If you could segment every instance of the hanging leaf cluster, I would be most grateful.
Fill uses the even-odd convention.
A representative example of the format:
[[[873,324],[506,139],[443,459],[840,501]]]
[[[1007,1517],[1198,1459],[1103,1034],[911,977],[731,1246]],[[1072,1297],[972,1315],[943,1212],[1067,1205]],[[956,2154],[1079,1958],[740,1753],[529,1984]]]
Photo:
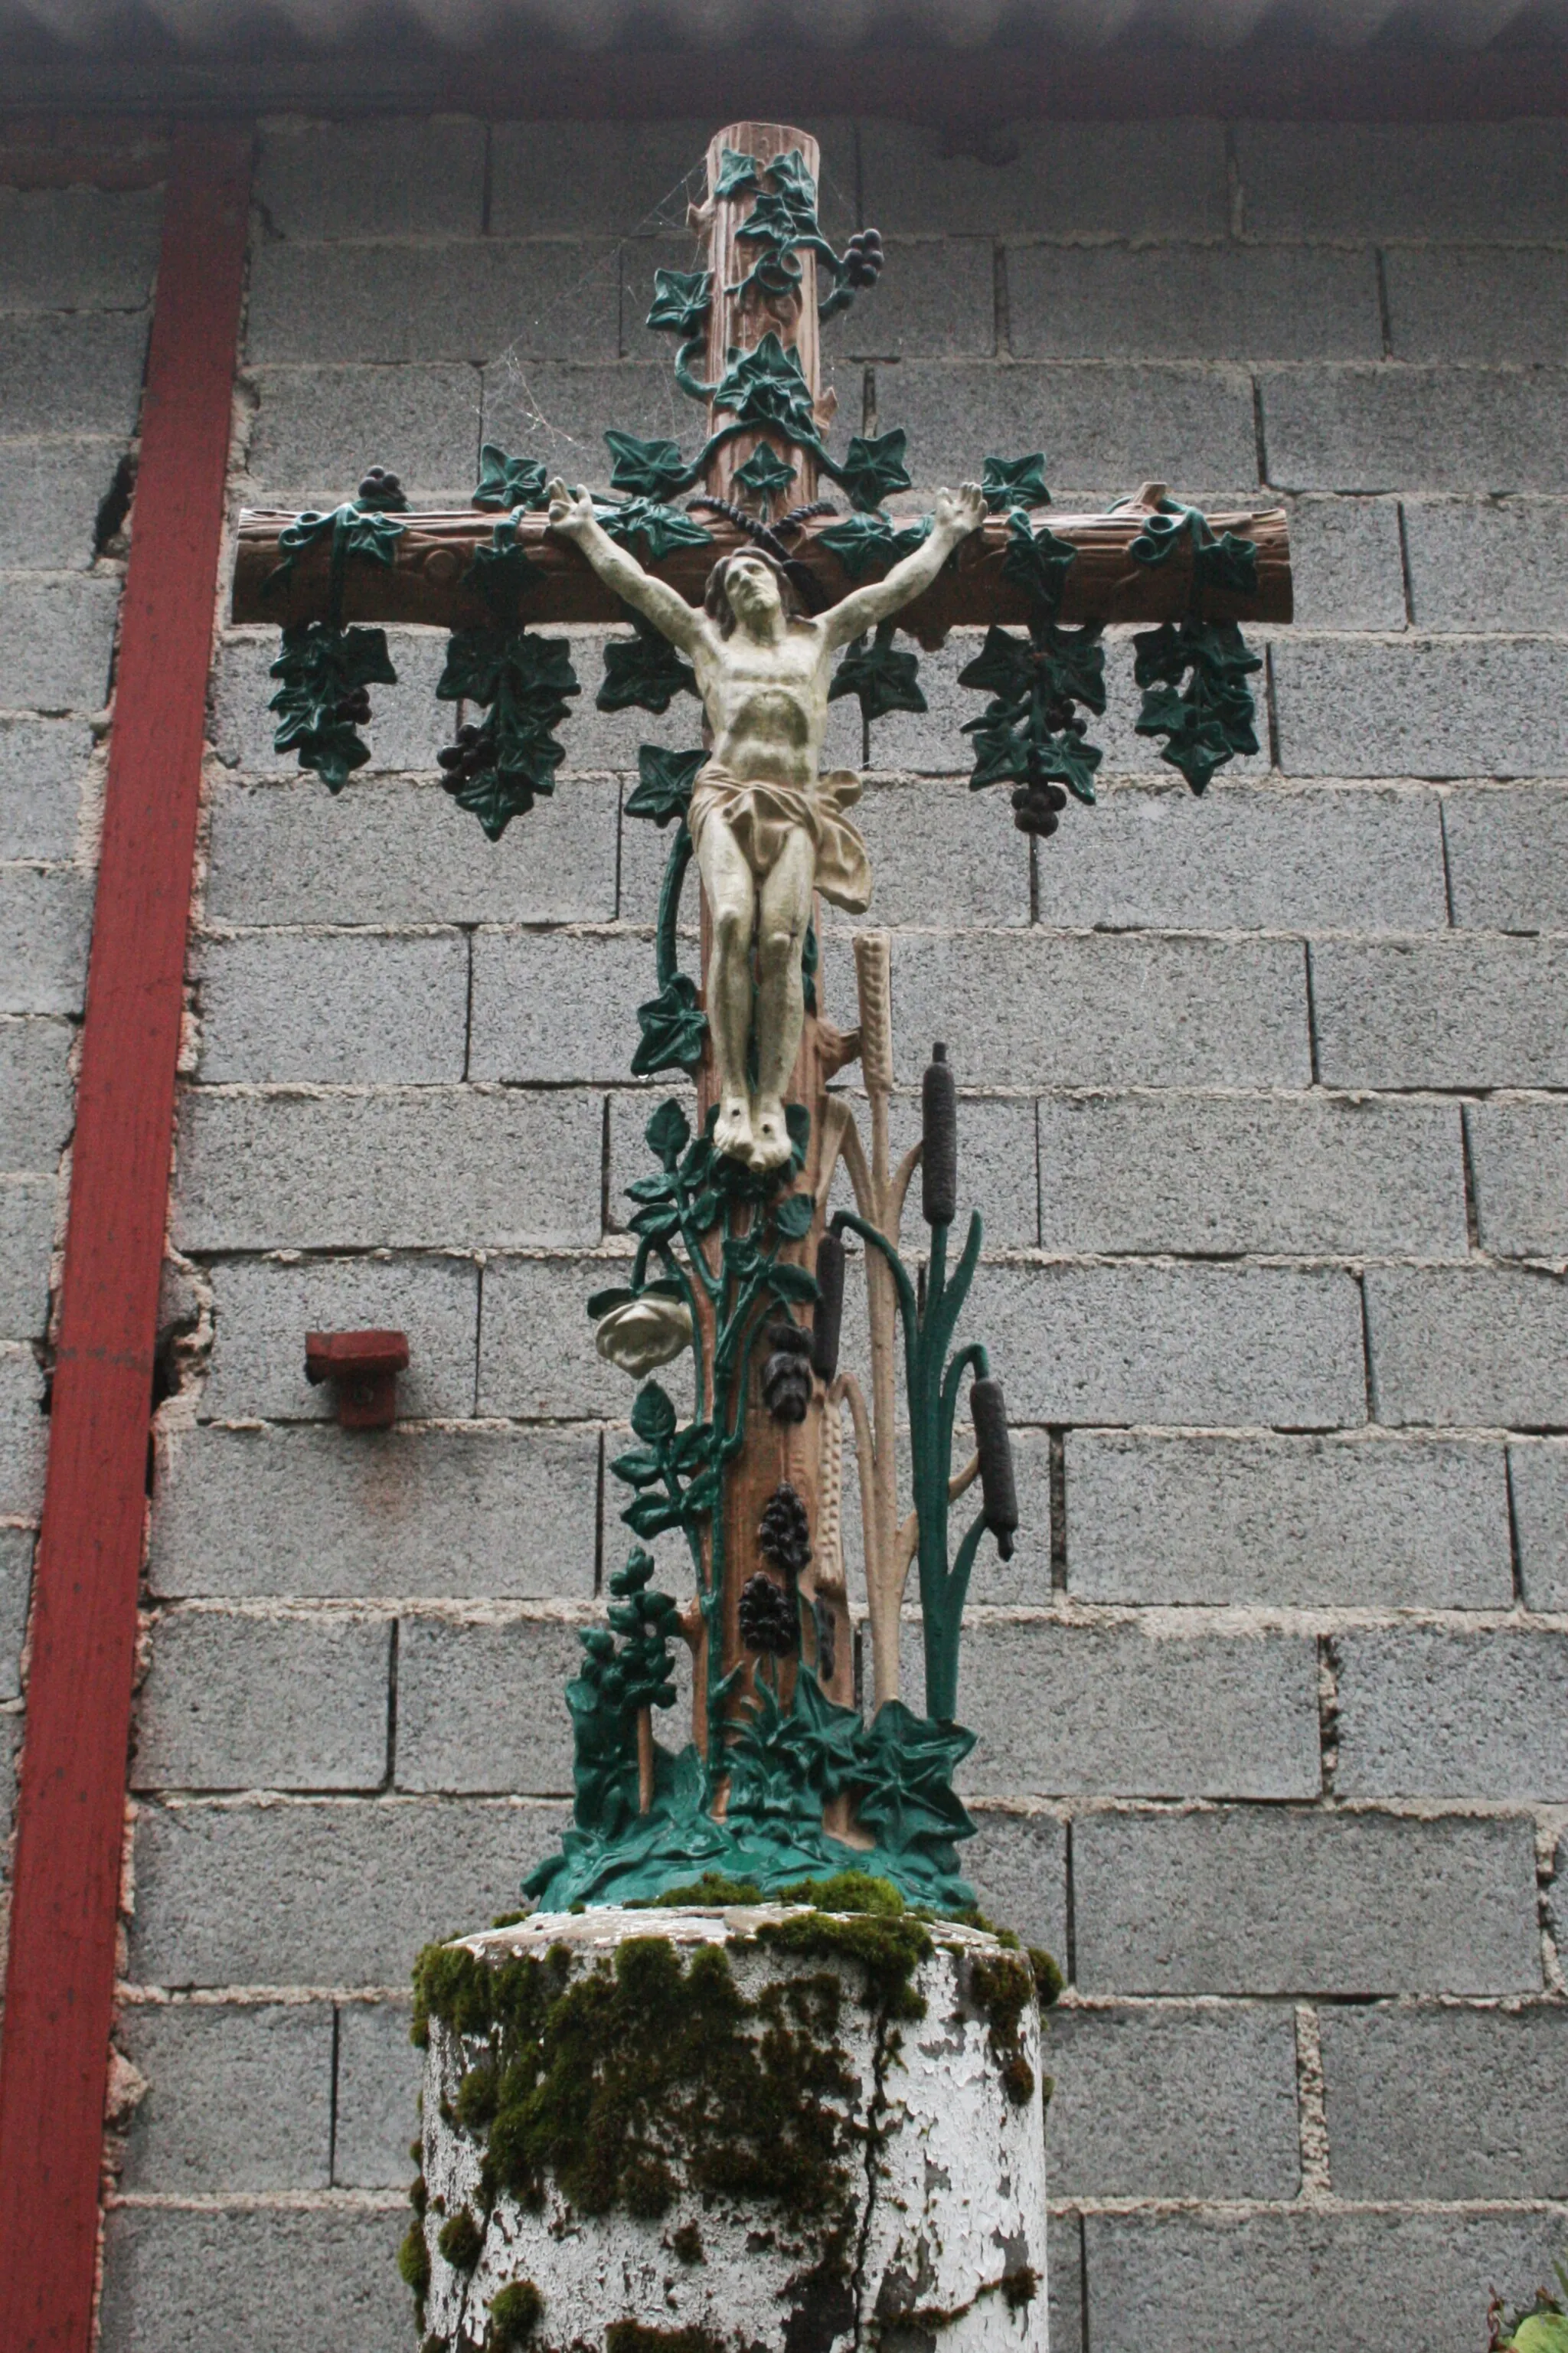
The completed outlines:
[[[639,1546],[632,1549],[624,1568],[611,1577],[608,1626],[585,1629],[578,1634],[584,1654],[578,1675],[565,1688],[574,1732],[575,1819],[579,1825],[613,1835],[635,1820],[637,1805],[637,1717],[646,1710],[672,1706],[677,1692],[668,1643],[679,1635],[679,1611],[670,1596],[649,1589],[656,1568],[653,1558]]]
[[[675,696],[682,692],[698,695],[694,670],[665,637],[639,614],[627,613],[636,632],[630,639],[606,639],[604,649],[605,675],[595,698],[596,708],[607,713],[637,706],[659,714],[667,711]]]
[[[1165,739],[1159,756],[1183,775],[1194,793],[1202,796],[1216,770],[1233,758],[1258,753],[1255,700],[1247,680],[1263,666],[1249,651],[1236,622],[1205,620],[1209,593],[1257,594],[1257,545],[1228,532],[1216,537],[1200,510],[1165,497],[1147,518],[1129,550],[1135,560],[1150,567],[1166,563],[1181,549],[1186,552],[1190,565],[1189,609],[1186,617],[1134,637],[1134,681],[1145,691],[1134,731],[1142,736]]]
[[[281,681],[268,706],[280,719],[274,739],[275,750],[296,753],[301,768],[318,773],[331,794],[340,793],[352,773],[367,763],[371,753],[357,731],[371,719],[370,685],[396,683],[384,629],[336,627],[312,620],[284,628],[280,653],[270,668],[270,676]]]
[[[837,281],[840,270],[837,256],[818,227],[816,182],[799,148],[775,157],[763,170],[755,160],[725,148],[714,193],[716,199],[754,193],[753,209],[736,232],[736,242],[758,248],[755,259],[743,278],[726,291],[739,298],[753,288],[764,302],[774,303],[798,294],[803,274],[798,254],[809,251],[824,261]]]
[[[1097,715],[1105,711],[1104,652],[1098,624],[1066,629],[1057,618],[1076,550],[1042,525],[1037,533],[1021,507],[1011,511],[1003,575],[1023,590],[1032,607],[1027,638],[993,624],[979,655],[961,671],[959,684],[987,692],[992,699],[981,717],[965,724],[964,732],[975,739],[971,789],[1010,781],[1016,827],[1046,839],[1056,831],[1068,791],[1085,803],[1095,800],[1095,776],[1104,754],[1089,738],[1080,708]],[[1044,460],[1034,457],[1014,461],[988,459],[985,469],[999,488],[1019,481],[1032,497]]]
[[[492,628],[455,632],[448,641],[447,662],[436,690],[438,700],[472,702],[487,708],[484,722],[462,728],[457,743],[439,754],[445,786],[459,806],[477,817],[489,839],[499,840],[511,819],[531,810],[536,798],[552,794],[555,774],[565,755],[553,732],[568,713],[568,699],[580,691],[565,641],[526,634],[516,628]]]
[[[868,723],[898,711],[922,712],[928,709],[926,698],[917,681],[918,658],[913,652],[896,649],[892,642],[896,623],[891,617],[879,625],[874,634],[855,639],[841,659],[828,690],[828,701],[856,695],[864,719]]]

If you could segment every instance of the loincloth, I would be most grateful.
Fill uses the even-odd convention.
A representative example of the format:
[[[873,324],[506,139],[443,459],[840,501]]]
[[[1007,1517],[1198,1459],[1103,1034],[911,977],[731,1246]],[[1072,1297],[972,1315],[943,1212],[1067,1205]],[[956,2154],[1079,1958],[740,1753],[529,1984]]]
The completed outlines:
[[[851,770],[821,774],[815,786],[805,787],[764,781],[741,783],[721,764],[710,761],[695,777],[688,820],[693,843],[700,852],[705,825],[716,816],[723,822],[760,882],[771,872],[793,832],[804,828],[815,849],[815,887],[826,900],[847,912],[859,913],[868,907],[871,892],[870,866],[863,839],[841,812],[861,796],[861,779]]]

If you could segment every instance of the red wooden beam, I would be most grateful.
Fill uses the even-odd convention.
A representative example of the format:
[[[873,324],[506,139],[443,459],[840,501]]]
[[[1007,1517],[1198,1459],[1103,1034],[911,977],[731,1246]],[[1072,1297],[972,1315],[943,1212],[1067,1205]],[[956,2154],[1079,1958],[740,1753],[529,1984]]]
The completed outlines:
[[[121,634],[86,1010],[44,1513],[37,1567],[0,2084],[0,2345],[9,2353],[88,2353],[94,2296],[105,2083],[111,2018],[138,1585],[142,1546],[156,1309],[165,1233],[177,1050],[248,205],[250,132],[213,125],[179,132],[171,154]]]

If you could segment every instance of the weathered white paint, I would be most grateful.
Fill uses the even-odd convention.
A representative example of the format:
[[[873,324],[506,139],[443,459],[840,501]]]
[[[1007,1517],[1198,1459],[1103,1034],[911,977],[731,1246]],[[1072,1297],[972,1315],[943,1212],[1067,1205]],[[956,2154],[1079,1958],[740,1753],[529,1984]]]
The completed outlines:
[[[811,2235],[772,2231],[774,2219],[685,2196],[659,2222],[574,2214],[552,2185],[542,2211],[531,2213],[503,2199],[490,2211],[479,2265],[467,2280],[440,2257],[436,2240],[444,2217],[476,2197],[478,2145],[441,2116],[477,2054],[433,2021],[424,2094],[424,2162],[432,2271],[425,2328],[453,2348],[481,2343],[490,2299],[510,2281],[531,2279],[545,2299],[538,2347],[601,2346],[609,2325],[626,2318],[663,2331],[699,2327],[739,2348],[785,2348],[791,2353],[840,2353],[874,2346],[908,2353],[1047,2353],[1045,2174],[1037,2014],[1028,2012],[1022,2035],[1037,2087],[1023,2107],[1007,2100],[984,2018],[963,1994],[969,1962],[997,1948],[994,1938],[952,1923],[932,1927],[936,1949],[917,1973],[927,2016],[882,2038],[859,2001],[854,1965],[841,1965],[847,1989],[839,2044],[857,2085],[853,2120],[871,2129],[852,2186],[855,2275],[851,2296],[836,2310],[803,2308],[798,2284],[817,2260]],[[591,1966],[627,1937],[663,1934],[679,1946],[726,1944],[740,1988],[752,1999],[770,1982],[799,1973],[801,1959],[749,1942],[757,1926],[787,1916],[786,1906],[647,1914],[605,1909],[576,1915],[544,1915],[465,1940],[470,1950],[499,1958],[567,1943]],[[698,2223],[706,2260],[691,2266],[678,2260],[669,2242],[687,2221]],[[1031,2302],[1010,2310],[1001,2283],[1029,2267],[1038,2283]],[[773,2232],[767,2245],[749,2243],[760,2220]]]

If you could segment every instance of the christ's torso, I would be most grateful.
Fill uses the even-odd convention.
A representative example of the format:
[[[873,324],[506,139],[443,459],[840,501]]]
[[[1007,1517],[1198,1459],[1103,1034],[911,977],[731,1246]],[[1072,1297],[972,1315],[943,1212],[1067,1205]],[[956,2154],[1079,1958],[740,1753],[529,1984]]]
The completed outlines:
[[[774,782],[809,789],[816,781],[826,716],[824,648],[819,631],[811,624],[795,624],[774,643],[760,643],[739,627],[726,638],[710,626],[694,656],[697,680],[713,737],[712,758],[740,782]]]

